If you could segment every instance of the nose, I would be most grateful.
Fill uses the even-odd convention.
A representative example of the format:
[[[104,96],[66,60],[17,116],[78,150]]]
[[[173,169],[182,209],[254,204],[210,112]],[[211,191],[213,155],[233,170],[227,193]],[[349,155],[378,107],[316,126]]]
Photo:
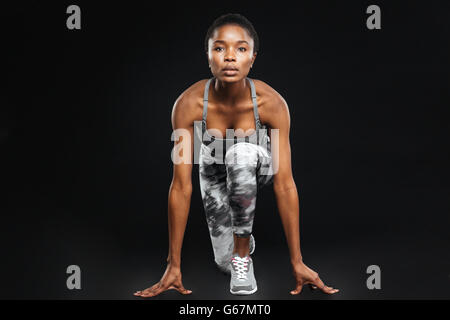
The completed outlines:
[[[227,52],[224,58],[226,62],[236,61],[236,58],[234,54],[233,50],[227,50]]]

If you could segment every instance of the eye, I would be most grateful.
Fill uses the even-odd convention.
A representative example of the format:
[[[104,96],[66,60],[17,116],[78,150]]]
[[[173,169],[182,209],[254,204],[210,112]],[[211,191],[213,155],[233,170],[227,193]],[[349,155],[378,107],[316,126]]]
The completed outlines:
[[[238,49],[242,52],[246,51],[246,48],[245,47],[241,47]]]
[[[219,50],[224,48],[221,47],[217,47],[213,50],[217,51],[221,51]]]

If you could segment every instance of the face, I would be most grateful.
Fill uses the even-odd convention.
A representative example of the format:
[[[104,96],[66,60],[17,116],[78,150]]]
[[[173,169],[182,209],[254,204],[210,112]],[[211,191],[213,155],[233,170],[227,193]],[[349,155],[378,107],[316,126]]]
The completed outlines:
[[[216,29],[209,40],[208,47],[208,59],[211,71],[216,78],[225,82],[235,82],[241,80],[247,76],[256,57],[256,53],[253,52],[254,45],[254,41],[245,29],[240,26],[231,24],[222,26]]]

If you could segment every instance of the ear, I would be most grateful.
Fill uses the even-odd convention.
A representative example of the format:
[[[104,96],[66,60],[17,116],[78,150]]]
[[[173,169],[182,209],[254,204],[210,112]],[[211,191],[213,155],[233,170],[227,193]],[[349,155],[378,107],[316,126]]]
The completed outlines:
[[[257,54],[257,52],[256,52],[254,54],[253,52],[252,62],[252,66],[254,62],[255,62]]]

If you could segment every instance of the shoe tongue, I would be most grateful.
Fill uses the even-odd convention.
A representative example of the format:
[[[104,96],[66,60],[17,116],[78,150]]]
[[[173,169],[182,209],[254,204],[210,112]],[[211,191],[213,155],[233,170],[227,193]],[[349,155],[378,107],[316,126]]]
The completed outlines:
[[[233,258],[238,258],[242,260],[244,260],[248,262],[249,261],[249,257],[248,255],[243,257],[240,257],[239,254],[235,253],[233,256]]]

